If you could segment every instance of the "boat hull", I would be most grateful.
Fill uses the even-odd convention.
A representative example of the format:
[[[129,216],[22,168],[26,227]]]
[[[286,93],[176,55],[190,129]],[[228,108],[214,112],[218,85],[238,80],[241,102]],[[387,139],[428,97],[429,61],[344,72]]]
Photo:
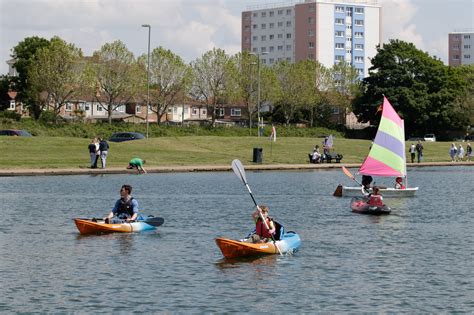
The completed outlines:
[[[416,192],[418,191],[418,187],[414,187],[410,188],[403,189],[387,188],[379,188],[380,194],[385,198],[394,198],[411,197],[415,196]],[[356,187],[342,186],[342,196],[351,197],[360,197],[362,194],[361,187]]]
[[[276,244],[280,250],[282,254],[295,252],[300,247],[301,243],[299,235],[293,232],[288,232],[283,235],[282,239],[275,242],[261,243],[251,243],[223,238],[218,238],[215,240],[222,253],[225,258],[231,258],[246,257],[263,255],[280,254],[275,244]]]
[[[120,223],[116,223],[108,224],[101,220],[94,222],[90,219],[75,218],[74,221],[79,232],[84,235],[89,234],[93,234],[116,233],[127,233],[138,232],[155,229],[155,227],[144,222]]]
[[[368,204],[364,198],[355,198],[351,201],[351,205],[350,205],[352,212],[356,213],[374,215],[385,215],[390,214],[391,210],[387,205],[379,206],[372,206]]]

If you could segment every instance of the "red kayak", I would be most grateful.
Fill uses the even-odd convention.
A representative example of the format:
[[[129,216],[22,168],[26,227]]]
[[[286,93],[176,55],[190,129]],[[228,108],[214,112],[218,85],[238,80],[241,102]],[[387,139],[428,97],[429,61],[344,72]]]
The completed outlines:
[[[380,215],[385,215],[390,214],[391,210],[392,209],[385,204],[381,206],[376,206],[370,205],[367,203],[367,199],[362,197],[354,197],[351,201],[350,207],[351,207],[352,212],[363,214]]]

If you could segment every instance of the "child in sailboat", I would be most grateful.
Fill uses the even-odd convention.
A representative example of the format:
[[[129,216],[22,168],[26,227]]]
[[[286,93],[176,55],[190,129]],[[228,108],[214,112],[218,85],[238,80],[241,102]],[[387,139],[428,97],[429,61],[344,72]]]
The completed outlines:
[[[393,188],[398,189],[404,189],[406,188],[401,177],[397,177],[395,181],[396,183],[395,182],[395,187]]]

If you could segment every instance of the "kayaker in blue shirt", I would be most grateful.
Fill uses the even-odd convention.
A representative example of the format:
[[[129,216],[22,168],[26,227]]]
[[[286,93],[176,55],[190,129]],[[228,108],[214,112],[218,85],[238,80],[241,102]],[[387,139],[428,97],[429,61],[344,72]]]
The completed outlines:
[[[111,221],[115,223],[113,218],[115,217],[122,222],[122,220],[131,221],[135,221],[138,216],[138,201],[131,196],[132,188],[130,185],[122,185],[120,192],[121,199],[117,200],[114,207],[107,217],[103,219],[107,223]]]

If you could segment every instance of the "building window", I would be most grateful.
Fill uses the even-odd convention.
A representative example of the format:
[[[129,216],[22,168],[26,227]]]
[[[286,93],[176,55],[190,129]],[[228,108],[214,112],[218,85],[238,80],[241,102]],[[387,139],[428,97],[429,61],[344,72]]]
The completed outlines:
[[[286,36],[287,39],[291,39],[292,35],[291,37],[291,33],[287,33]]]
[[[278,10],[277,13],[278,15],[282,15],[283,14],[283,10]]]
[[[352,17],[352,11],[347,11],[346,14],[346,16],[351,17]]]
[[[289,62],[291,62],[291,57],[287,57],[286,60]]]
[[[355,9],[355,13],[359,14],[363,14],[364,12],[364,8],[362,8],[356,7]]]
[[[257,24],[253,24],[253,29],[257,29]]]
[[[270,64],[273,64],[274,62],[274,58],[270,58],[269,61]]]
[[[287,51],[291,51],[292,49],[292,45],[286,45],[286,49]]]
[[[308,20],[308,24],[314,24],[314,18],[313,17],[309,17]]]
[[[207,110],[206,109],[202,109],[201,113],[203,114],[201,115],[207,115]]]
[[[470,55],[464,55],[465,60],[466,59],[470,59]]]
[[[261,24],[261,29],[266,29],[266,24]]]
[[[65,107],[67,112],[71,112],[72,110],[73,104],[69,103],[68,104],[67,102]]]
[[[274,28],[274,23],[269,23],[269,28],[272,29]]]
[[[360,20],[356,19],[354,22],[355,25],[358,26],[363,26],[364,24],[364,20]]]
[[[258,39],[258,37],[257,36],[253,36],[252,39],[253,41],[257,41]]]
[[[192,107],[192,110],[191,115],[195,116],[198,115],[198,108],[196,107]]]
[[[283,51],[283,46],[281,45],[277,47],[278,52],[279,51]]]
[[[459,60],[459,55],[454,55],[453,58],[453,60]]]
[[[464,45],[464,49],[470,49],[471,47],[471,45]]]
[[[255,46],[252,50],[255,54],[258,50]]]
[[[269,39],[272,40],[274,39],[274,35],[272,33],[270,36],[269,34]]]
[[[15,100],[10,100],[10,103],[9,110],[15,110],[16,106]]]
[[[274,15],[274,11],[270,11],[269,14],[270,17],[273,17]]]
[[[344,23],[344,19],[338,18],[335,19],[335,24],[338,24],[343,25]]]
[[[335,46],[336,49],[344,49],[344,43],[336,43]]]
[[[355,32],[354,36],[357,38],[362,38],[364,34],[363,32]]]
[[[245,25],[245,29],[247,32],[250,28],[250,26],[249,25]]]
[[[223,108],[218,108],[218,112],[217,113],[219,117],[224,117],[225,115],[225,109]]]
[[[261,47],[261,52],[264,53],[266,52],[266,47]]]
[[[314,35],[314,30],[308,30],[308,37],[313,37]]]
[[[287,27],[291,27],[292,23],[291,21],[287,21],[286,24]]]
[[[335,9],[335,11],[340,13],[344,13],[344,7],[340,6],[336,6]]]
[[[261,18],[266,17],[266,12],[261,12],[261,17],[263,17]]]
[[[361,56],[355,56],[355,62],[362,63],[363,63],[363,57]]]
[[[136,113],[141,113],[142,111],[142,106],[140,105],[136,105],[135,108]]]
[[[266,35],[262,35],[261,37],[261,41],[266,41]]]
[[[344,31],[336,31],[335,34],[336,37],[344,37]]]
[[[96,105],[96,112],[102,112],[104,109],[101,105]]]
[[[283,27],[283,22],[278,22],[277,25],[279,27]]]
[[[464,35],[464,39],[470,39],[470,35]]]
[[[364,71],[363,69],[358,68],[356,69],[359,75],[363,75]]]
[[[277,38],[278,36],[278,39],[282,39],[283,38],[283,34],[278,34]]]
[[[309,47],[310,48],[314,48],[314,42],[309,42],[308,48]]]
[[[336,61],[343,61],[344,60],[344,56],[338,55],[335,56]]]
[[[92,104],[90,103],[86,103],[85,106],[85,111],[90,111],[91,107]]]
[[[364,49],[364,45],[362,44],[355,44],[354,47],[356,50],[363,50]]]
[[[287,9],[286,11],[286,15],[291,15],[292,11],[291,9]]]
[[[255,11],[253,14],[253,17],[258,17],[258,15]]]
[[[269,48],[269,52],[274,52],[274,46],[270,46]]]
[[[231,116],[241,116],[241,109],[239,108],[231,108]]]
[[[308,8],[309,13],[310,12],[314,12],[315,10],[315,5],[314,4],[310,4]]]

